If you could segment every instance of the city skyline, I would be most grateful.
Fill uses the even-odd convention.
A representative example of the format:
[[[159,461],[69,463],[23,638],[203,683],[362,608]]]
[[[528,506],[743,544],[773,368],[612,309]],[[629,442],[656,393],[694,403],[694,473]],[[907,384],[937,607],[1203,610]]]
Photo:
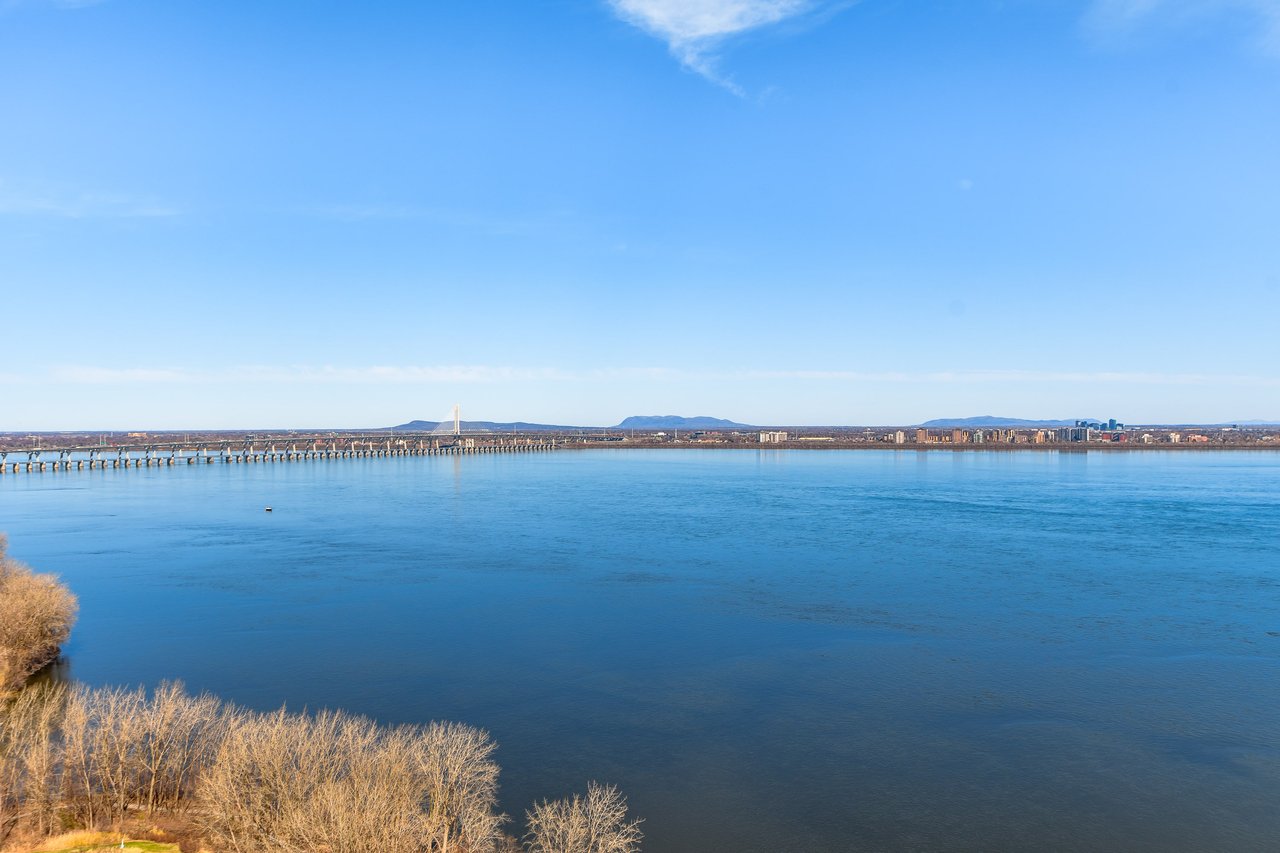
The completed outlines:
[[[440,416],[457,398],[488,419],[609,425],[643,412],[679,412],[767,425],[900,424],[994,412],[1025,418],[1079,418],[1119,412],[1132,424],[1280,421],[1275,317],[1280,315],[1280,175],[1272,148],[1280,130],[1280,25],[1269,2],[1074,2],[917,6],[789,0],[626,0],[446,7],[394,2],[345,10],[293,5],[198,8],[132,0],[0,2],[0,276],[6,311],[0,336],[0,430],[366,426]]]

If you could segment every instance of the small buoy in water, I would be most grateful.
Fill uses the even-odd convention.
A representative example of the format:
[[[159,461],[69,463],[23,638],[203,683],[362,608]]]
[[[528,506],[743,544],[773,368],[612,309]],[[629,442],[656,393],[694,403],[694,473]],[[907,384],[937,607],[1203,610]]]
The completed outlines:
[[[271,506],[267,506],[264,511],[267,512],[271,512],[273,511]]]

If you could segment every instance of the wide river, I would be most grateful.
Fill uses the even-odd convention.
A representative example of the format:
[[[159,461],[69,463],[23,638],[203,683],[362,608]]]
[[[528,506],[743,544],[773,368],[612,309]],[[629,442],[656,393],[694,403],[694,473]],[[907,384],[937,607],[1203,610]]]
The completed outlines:
[[[646,851],[1247,851],[1280,849],[1280,453],[1145,453],[605,450],[534,455],[352,460],[4,476],[0,481],[0,523],[15,557],[62,576],[80,597],[81,617],[67,651],[72,676],[93,684],[149,684],[171,678],[258,709],[339,707],[389,722],[462,721],[488,729],[500,744],[502,803],[518,836],[528,803],[582,789],[590,779],[616,783],[645,822]]]

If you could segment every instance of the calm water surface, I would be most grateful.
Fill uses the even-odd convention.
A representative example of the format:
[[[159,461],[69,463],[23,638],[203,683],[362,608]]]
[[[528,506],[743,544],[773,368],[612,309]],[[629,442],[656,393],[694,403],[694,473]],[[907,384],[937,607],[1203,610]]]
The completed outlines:
[[[152,684],[169,677],[259,709],[341,707],[394,723],[453,718],[490,729],[500,744],[504,810],[518,818],[530,801],[582,789],[589,778],[617,783],[646,821],[647,851],[1059,850],[1204,851],[1280,849],[1280,454],[599,451],[530,456],[389,459],[7,476],[0,479],[0,522],[15,556],[66,579],[81,598],[81,619],[67,651],[75,677],[94,684]]]

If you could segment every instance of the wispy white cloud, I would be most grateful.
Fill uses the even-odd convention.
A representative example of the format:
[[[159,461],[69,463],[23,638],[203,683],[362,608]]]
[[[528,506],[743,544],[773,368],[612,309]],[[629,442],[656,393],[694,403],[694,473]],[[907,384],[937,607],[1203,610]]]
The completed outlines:
[[[238,381],[379,384],[487,383],[522,381],[552,381],[565,378],[564,372],[552,368],[472,365],[406,366],[384,365],[379,366],[344,367],[330,366],[250,367],[233,369],[220,376],[227,381]]]
[[[98,218],[146,218],[178,216],[178,209],[151,198],[134,195],[93,191],[71,190],[59,187],[43,187],[23,186],[0,180],[0,215],[40,216],[75,219]]]
[[[486,212],[392,203],[326,203],[300,206],[286,209],[284,213],[347,223],[402,221],[412,221],[504,237],[527,236],[559,232],[574,225],[574,217],[569,210],[545,210],[513,215]]]
[[[124,384],[170,382],[181,382],[187,377],[182,370],[155,368],[107,368],[92,366],[67,366],[52,369],[49,373],[49,378],[56,382],[71,384]]]
[[[58,383],[98,385],[195,383],[358,384],[401,384],[480,383],[523,381],[551,381],[567,378],[571,375],[552,368],[464,365],[420,366],[274,366],[250,365],[208,370],[180,368],[120,368],[93,366],[70,365],[53,368],[46,373],[47,379]],[[0,374],[0,383],[16,380],[16,376]],[[17,381],[42,381],[40,377],[25,377]]]
[[[1280,377],[1185,373],[997,370],[986,371],[908,372],[801,371],[750,371],[737,374],[741,379],[778,379],[920,384],[996,384],[1019,383],[1044,384],[1110,384],[1191,386],[1224,385],[1256,387],[1280,387]]]
[[[665,41],[673,55],[686,67],[740,95],[743,90],[718,72],[716,51],[726,39],[798,16],[813,9],[818,0],[607,0],[619,17]]]
[[[928,385],[1084,384],[1148,386],[1216,386],[1280,388],[1280,376],[1122,371],[1072,371],[994,370],[923,372],[834,370],[734,370],[631,367],[576,369],[530,366],[456,365],[410,365],[334,366],[330,365],[238,366],[209,370],[158,367],[126,368],[70,365],[53,368],[40,375],[0,374],[0,384],[25,384],[49,381],[62,384],[117,385],[195,383],[338,384],[480,384],[510,382],[588,383],[625,380],[660,382],[743,382],[806,381],[810,382]]]
[[[39,6],[52,7],[57,9],[72,10],[83,8],[105,2],[105,0],[0,0],[0,13],[18,9],[25,6]]]
[[[407,219],[420,218],[424,212],[418,208],[402,205],[368,204],[324,204],[301,208],[298,212],[320,218],[351,222],[371,220]]]
[[[1246,19],[1259,29],[1261,45],[1270,52],[1280,53],[1280,0],[1093,0],[1085,16],[1085,27],[1096,37],[1107,39],[1126,36],[1143,27],[1160,26],[1184,28],[1200,25],[1211,19],[1234,17]]]

